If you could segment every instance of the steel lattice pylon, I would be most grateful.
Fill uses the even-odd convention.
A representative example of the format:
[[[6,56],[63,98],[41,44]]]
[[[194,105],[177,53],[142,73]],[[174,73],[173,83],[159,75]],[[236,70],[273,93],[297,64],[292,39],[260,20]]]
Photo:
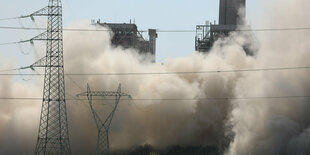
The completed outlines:
[[[44,85],[43,94],[43,99],[41,111],[39,130],[35,152],[36,155],[47,155],[51,154],[64,155],[70,155],[71,153],[68,130],[67,116],[65,94],[64,68],[63,53],[62,7],[61,0],[49,0],[48,6],[30,15],[33,16],[48,16],[47,31],[39,35],[31,40],[47,40],[47,47],[46,56],[30,66],[31,68],[40,67],[45,67]]]
[[[77,95],[78,96],[87,96],[92,113],[97,127],[98,133],[96,150],[96,154],[99,155],[108,155],[110,154],[109,141],[109,130],[111,123],[121,97],[124,96],[128,96],[126,97],[131,98],[131,96],[125,93],[121,93],[121,86],[120,84],[116,92],[102,91],[91,91],[91,90],[88,84],[87,85],[87,92],[82,93]],[[92,98],[93,96],[108,97],[115,97],[115,101],[114,106],[111,112],[105,120],[106,121],[102,121],[100,117],[93,107]]]

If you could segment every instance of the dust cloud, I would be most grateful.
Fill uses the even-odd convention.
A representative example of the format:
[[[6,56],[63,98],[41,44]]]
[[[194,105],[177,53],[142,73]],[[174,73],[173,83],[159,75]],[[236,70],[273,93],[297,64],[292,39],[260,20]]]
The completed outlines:
[[[233,104],[233,109],[229,118],[233,125],[233,130],[235,137],[231,144],[227,154],[309,154],[310,150],[308,146],[310,142],[309,130],[310,124],[308,109],[309,109],[309,98],[285,98],[281,99],[265,100],[264,99],[252,101],[235,101]],[[310,66],[310,48],[309,31],[302,30],[300,31],[275,31],[271,32],[257,33],[261,46],[254,63],[252,67],[259,68],[278,67],[301,66]],[[247,74],[237,82],[237,86],[235,90],[236,95],[240,97],[249,96],[309,96],[310,92],[310,70],[286,70],[284,71],[272,71]],[[280,0],[269,1],[265,0],[263,3],[267,15],[261,23],[261,27],[278,28],[287,28],[306,27],[310,25],[309,16],[310,2],[306,0],[288,1],[278,1]]]
[[[279,99],[227,100],[188,100],[170,101],[164,100],[130,101],[121,101],[111,127],[110,144],[112,150],[124,150],[146,144],[162,149],[171,145],[190,146],[216,146],[223,154],[308,154],[310,139],[310,119],[308,111],[309,105],[309,98],[281,98]],[[139,55],[135,50],[110,47],[111,34],[107,31],[99,32],[64,32],[65,69],[66,73],[86,73],[153,72],[199,71],[281,67],[304,66],[310,66],[310,48],[309,31],[285,31],[259,32],[255,33],[259,41],[260,47],[254,56],[246,55],[243,47],[249,43],[242,32],[232,33],[229,37],[218,40],[208,54],[194,52],[188,57],[166,59],[163,64],[144,61],[148,57]],[[116,90],[118,84],[122,83],[122,91],[131,94],[133,98],[159,99],[176,98],[182,99],[201,98],[253,97],[262,96],[310,96],[310,70],[292,70],[276,71],[194,74],[148,75],[66,76],[66,97],[72,99],[77,94],[86,90],[86,83],[89,83],[92,90]],[[32,153],[35,145],[38,128],[41,101],[0,101],[0,154],[10,154]],[[86,101],[77,101],[67,100],[67,107],[71,145],[73,154],[87,154],[95,152],[97,133],[90,109]],[[263,0],[266,16],[259,26],[264,27],[300,27],[309,25],[308,14],[310,4],[307,0],[285,1],[275,0],[271,2]],[[28,83],[17,80],[13,77],[1,77],[0,88],[0,96],[29,97],[40,97],[42,93],[42,78],[38,77],[38,82]],[[104,29],[82,22],[74,24],[70,28]],[[97,109],[107,112],[112,108],[108,105],[103,105]],[[14,66],[1,60],[1,67]]]

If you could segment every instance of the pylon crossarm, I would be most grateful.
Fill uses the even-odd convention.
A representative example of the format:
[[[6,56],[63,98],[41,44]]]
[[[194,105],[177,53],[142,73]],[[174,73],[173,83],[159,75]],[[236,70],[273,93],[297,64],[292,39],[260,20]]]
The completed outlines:
[[[85,96],[89,95],[96,96],[102,96],[111,97],[120,95],[121,96],[125,96],[129,97],[131,96],[125,93],[120,92],[104,91],[92,91],[90,92],[86,92],[76,95],[79,96]]]
[[[32,44],[34,42],[31,42],[35,40],[39,41],[43,41],[48,40],[47,33],[47,31],[44,32],[34,37],[29,40]]]
[[[116,110],[121,97],[124,96],[130,98],[132,96],[125,93],[118,92],[100,91],[89,91],[76,95],[79,96],[88,96],[89,103],[94,117],[96,122],[97,127],[104,126],[104,128],[109,128],[109,127],[111,123]],[[116,97],[115,102],[115,104],[112,110],[112,111],[104,122],[103,123],[99,116],[95,111],[92,104],[92,98],[89,97],[92,96],[102,96],[100,97],[109,96],[114,96]]]
[[[48,12],[49,6],[45,7],[29,15],[32,16],[49,16]]]
[[[56,7],[60,7],[62,6],[58,6],[50,5],[51,6],[47,6],[29,15],[22,16],[19,18],[26,18],[31,17],[31,18],[35,16],[59,16],[63,14],[60,13],[49,13],[48,11],[49,9],[54,10],[59,8]]]
[[[48,33],[47,31],[44,32],[30,39],[28,41],[30,41],[33,45],[33,41],[46,41],[50,40],[53,41],[64,40],[61,38],[49,38],[47,37]],[[55,33],[56,32],[62,31],[60,30],[54,30],[50,31]],[[27,40],[25,41],[23,42],[26,42]]]
[[[32,68],[36,67],[50,67],[46,65],[46,58],[47,60],[46,56],[40,59],[30,66],[30,68],[34,69]]]
[[[61,41],[64,39],[60,38],[49,38],[47,37],[48,33],[47,31],[44,32],[28,40],[28,42],[29,40],[32,45],[33,43],[33,41]],[[59,32],[59,30],[52,30],[52,32]],[[25,40],[24,42],[26,42]]]
[[[64,67],[61,65],[46,65],[46,57],[44,57],[40,59],[33,64],[29,66],[25,67],[21,67],[20,69],[29,69],[29,68],[33,70],[35,70],[35,68],[50,67]]]
[[[33,68],[40,67],[52,67],[50,66],[45,65],[46,63],[46,56],[42,58],[37,61],[33,64],[29,66],[19,68],[22,70],[25,69],[32,69],[34,72],[35,69]]]
[[[48,39],[47,35],[47,31],[44,32],[32,38],[27,40],[23,40],[18,43],[23,43],[30,42],[31,45],[35,44],[34,43],[34,41],[49,41],[47,40],[55,41],[62,40],[62,38],[52,39],[54,38]]]
[[[45,7],[29,15],[22,16],[19,18],[25,18],[37,16],[49,16],[48,11],[48,7],[49,6]]]

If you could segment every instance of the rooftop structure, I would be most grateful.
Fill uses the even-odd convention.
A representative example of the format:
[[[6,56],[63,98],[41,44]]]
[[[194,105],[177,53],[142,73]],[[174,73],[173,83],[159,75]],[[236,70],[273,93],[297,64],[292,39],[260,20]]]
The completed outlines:
[[[242,20],[245,18],[245,12],[239,12],[241,8],[245,8],[246,4],[246,0],[220,0],[219,7],[219,24],[207,22],[206,21],[205,25],[197,25],[196,28],[195,49],[197,51],[204,52],[208,52],[211,48],[212,47],[214,42],[219,38],[223,37],[228,36],[229,32],[234,31],[240,26],[240,24],[244,24]],[[242,25],[245,28],[251,28],[248,26]]]
[[[155,29],[149,29],[148,32],[149,36],[149,40],[144,39],[137,27],[136,24],[130,23],[101,23],[98,20],[96,24],[98,24],[102,26],[107,27],[113,32],[113,36],[111,40],[112,45],[118,47],[116,46],[120,46],[126,49],[131,48],[138,50],[140,54],[150,54],[152,57],[152,62],[155,62],[156,46],[156,39],[158,36]]]

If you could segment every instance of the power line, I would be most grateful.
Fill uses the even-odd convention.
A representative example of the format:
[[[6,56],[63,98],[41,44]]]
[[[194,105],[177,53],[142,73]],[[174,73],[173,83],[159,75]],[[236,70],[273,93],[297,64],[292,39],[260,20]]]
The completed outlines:
[[[194,101],[209,100],[213,101],[212,100],[218,101],[216,100],[263,100],[282,99],[306,99],[310,98],[310,96],[258,96],[256,97],[217,97],[199,98],[161,98],[137,98],[125,99],[121,99],[119,100],[124,100],[143,101]],[[42,100],[42,98],[37,97],[19,97],[21,98],[13,97],[1,97],[0,100]],[[86,101],[89,99],[81,99],[73,98],[69,98],[65,100],[76,101]],[[100,101],[105,100],[109,101],[110,100],[115,100],[113,99],[107,99],[101,98],[103,99],[92,99]]]
[[[292,67],[272,68],[264,68],[244,69],[224,70],[219,70],[199,71],[191,71],[185,72],[187,71],[179,72],[136,72],[112,73],[67,73],[64,75],[69,76],[132,76],[151,75],[166,75],[185,74],[201,74],[220,73],[225,73],[244,72],[250,72],[269,71],[274,71],[293,70],[297,70],[310,69],[310,67],[306,66],[300,66],[298,67]],[[1,73],[2,72],[6,72],[16,70],[20,70],[18,69],[14,69],[10,70],[4,70],[0,71],[0,77],[1,76],[14,76],[18,75],[29,76],[42,76],[45,74],[26,74],[6,73]]]
[[[7,45],[12,45],[21,43],[23,42],[7,42],[5,43],[0,43],[0,46]]]
[[[11,20],[16,19],[20,19],[22,17],[13,17],[9,18],[4,18],[0,19],[0,21]]]
[[[310,27],[297,27],[293,28],[265,28],[249,29],[242,29],[230,30],[233,31],[239,32],[246,31],[260,32],[265,31],[297,31],[306,30],[310,30]],[[191,32],[196,32],[196,30],[157,30],[157,32],[170,32],[174,33]]]
[[[290,28],[266,28],[248,29],[241,29],[231,30],[234,31],[270,31],[295,31],[306,30],[310,30],[310,27],[292,27]],[[1,26],[0,29],[4,29],[21,30],[46,30],[46,28],[40,28],[22,27],[17,27]],[[106,31],[111,31],[113,30],[105,29],[78,29],[66,28],[62,30],[65,31],[91,31],[95,32]],[[167,32],[171,33],[196,32],[196,30],[167,30],[157,29],[157,32],[163,32],[163,33]],[[138,32],[147,32],[147,30],[141,30]]]
[[[302,27],[298,28],[275,28],[257,29],[243,29],[231,30],[234,31],[240,32],[245,31],[261,32],[266,31],[297,31],[306,30],[310,30],[310,27]],[[82,32],[112,32],[112,30],[106,29],[74,29],[66,28],[68,29],[63,29],[63,31]],[[157,29],[157,32],[162,33],[179,33],[196,32],[196,30],[163,30]],[[21,30],[47,30],[44,28],[35,28],[17,27],[0,27],[0,29],[4,29]],[[6,45],[10,45],[22,43],[26,42],[28,41],[20,41],[18,42],[14,42],[0,43],[0,46]],[[141,30],[138,32],[147,32],[147,30]]]
[[[0,70],[0,74],[2,72],[7,72],[19,70],[22,68],[13,68],[15,69],[10,69]],[[21,74],[17,74],[15,75],[19,75]]]
[[[69,76],[65,76],[68,78],[69,78],[70,81],[78,88],[82,91],[83,91],[83,88],[78,84],[76,84],[78,83]]]
[[[78,29],[66,28],[62,30],[65,31],[84,31],[89,32],[87,31],[93,32],[91,31],[95,32],[106,31],[111,31],[113,30],[105,29]],[[0,29],[4,29],[19,30],[46,30],[46,28],[38,28],[22,27],[0,27]],[[148,31],[144,31],[142,30],[139,32],[146,32]]]

